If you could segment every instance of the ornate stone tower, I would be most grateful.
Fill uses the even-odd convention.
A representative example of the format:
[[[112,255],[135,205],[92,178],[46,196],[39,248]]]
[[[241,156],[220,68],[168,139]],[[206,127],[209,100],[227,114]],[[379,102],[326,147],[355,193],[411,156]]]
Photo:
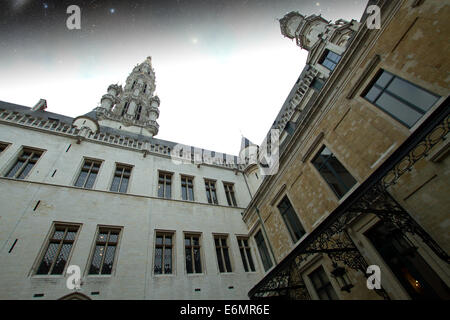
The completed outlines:
[[[124,88],[116,84],[109,85],[107,93],[102,96],[100,105],[91,112],[76,119],[78,124],[82,118],[87,118],[96,122],[101,125],[127,131],[152,137],[158,133],[159,126],[157,122],[159,115],[159,109],[160,101],[158,96],[154,96],[155,88],[155,74],[151,64],[151,57],[147,57],[145,61],[135,66],[133,70],[128,77]]]

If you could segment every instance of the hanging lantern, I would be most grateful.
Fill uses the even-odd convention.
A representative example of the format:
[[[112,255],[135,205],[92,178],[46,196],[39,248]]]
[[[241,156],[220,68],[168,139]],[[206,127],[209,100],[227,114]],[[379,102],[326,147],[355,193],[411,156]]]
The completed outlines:
[[[353,287],[350,280],[344,267],[341,267],[336,264],[338,263],[333,262],[333,266],[334,268],[331,272],[331,273],[338,283],[341,290],[342,291],[350,292]]]

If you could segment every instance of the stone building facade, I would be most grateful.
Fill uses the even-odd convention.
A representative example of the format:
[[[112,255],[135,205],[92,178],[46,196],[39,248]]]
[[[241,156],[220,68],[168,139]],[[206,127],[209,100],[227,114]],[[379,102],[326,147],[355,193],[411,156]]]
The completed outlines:
[[[0,299],[277,299],[394,299],[449,298],[450,271],[449,266],[449,152],[448,58],[448,26],[449,5],[439,0],[368,1],[381,9],[381,30],[366,28],[367,13],[358,21],[339,20],[333,23],[317,15],[307,16],[292,11],[280,20],[281,33],[309,52],[306,65],[281,108],[265,141],[259,146],[244,138],[239,156],[228,155],[157,139],[160,100],[155,94],[155,75],[150,58],[133,68],[124,86],[110,85],[98,107],[84,115],[72,118],[46,111],[43,102],[32,108],[0,102],[0,261]],[[262,156],[274,131],[279,133],[278,173],[265,176]],[[81,287],[74,289],[67,288],[68,268],[73,265],[80,267]],[[378,266],[381,273],[381,286],[374,282],[371,290],[367,284],[368,266]]]

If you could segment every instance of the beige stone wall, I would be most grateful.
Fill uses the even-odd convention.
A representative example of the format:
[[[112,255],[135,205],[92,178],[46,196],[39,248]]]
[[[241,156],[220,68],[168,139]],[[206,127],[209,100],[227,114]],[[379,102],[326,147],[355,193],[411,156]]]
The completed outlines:
[[[449,43],[450,26],[448,22],[450,7],[447,1],[428,0],[418,7],[412,8],[413,1],[402,1],[401,7],[392,19],[378,31],[370,31],[365,37],[363,45],[357,48],[352,47],[347,50],[356,50],[351,61],[341,63],[348,64],[342,69],[336,69],[333,77],[338,77],[332,92],[322,103],[311,124],[296,141],[291,154],[282,159],[279,174],[271,180],[269,191],[264,190],[264,184],[260,190],[261,194],[255,204],[260,210],[277,260],[281,261],[296,245],[291,240],[276,206],[277,202],[287,193],[306,231],[310,232],[344,200],[337,198],[310,161],[324,144],[332,151],[357,181],[356,187],[371,175],[405,140],[435,108],[431,109],[414,128],[408,128],[360,96],[381,67],[417,85],[443,97],[435,106],[439,105],[449,94]],[[449,199],[449,159],[445,158],[437,163],[425,158],[417,163],[412,171],[404,176],[391,191],[394,196],[425,229],[445,250],[449,251],[450,204]],[[373,58],[377,54],[381,56],[381,61],[363,80],[352,99],[346,99],[347,94],[353,89]],[[314,148],[304,163],[302,159],[315,140],[323,131],[323,138]],[[286,188],[275,202],[274,197],[284,184]],[[389,11],[399,2],[390,2]],[[358,291],[355,296],[365,297]],[[441,143],[436,149],[443,148]]]

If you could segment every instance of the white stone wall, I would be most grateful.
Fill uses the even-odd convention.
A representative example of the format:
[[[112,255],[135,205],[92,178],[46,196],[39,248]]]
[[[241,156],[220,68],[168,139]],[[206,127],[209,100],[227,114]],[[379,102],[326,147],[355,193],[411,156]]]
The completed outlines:
[[[0,124],[0,141],[12,144],[0,154],[0,205],[0,299],[57,299],[72,292],[66,286],[66,278],[60,275],[50,276],[33,275],[33,271],[54,222],[80,223],[81,227],[67,266],[73,264],[80,266],[84,283],[80,291],[93,299],[246,299],[248,291],[263,275],[256,248],[252,247],[253,259],[257,268],[256,272],[245,273],[235,236],[249,233],[240,214],[251,199],[242,174],[223,168],[203,165],[199,167],[189,164],[175,165],[167,157],[147,155],[127,149],[83,141],[79,144],[73,139],[59,135]],[[118,226],[124,228],[117,253],[117,264],[111,276],[87,276],[87,268],[98,225]],[[174,275],[153,275],[153,265],[155,229],[175,232],[175,252]],[[46,150],[26,179],[22,181],[3,178],[5,172],[16,158],[23,145]],[[203,275],[186,275],[184,260],[184,232],[201,233]],[[85,157],[103,160],[93,191],[72,187]],[[229,274],[219,274],[213,238],[215,233],[228,235],[233,272]],[[127,194],[108,192],[116,162],[133,165],[133,169]],[[173,172],[172,200],[157,198],[158,170]],[[181,201],[180,173],[194,176],[194,202]],[[204,183],[204,178],[217,180],[217,193],[219,205],[207,205]],[[234,182],[238,208],[231,208],[227,204],[222,181]],[[34,294],[45,293],[43,298],[33,298]],[[16,238],[16,243],[13,249],[9,252]],[[90,295],[97,290],[100,295]],[[38,200],[39,206],[33,210]]]

